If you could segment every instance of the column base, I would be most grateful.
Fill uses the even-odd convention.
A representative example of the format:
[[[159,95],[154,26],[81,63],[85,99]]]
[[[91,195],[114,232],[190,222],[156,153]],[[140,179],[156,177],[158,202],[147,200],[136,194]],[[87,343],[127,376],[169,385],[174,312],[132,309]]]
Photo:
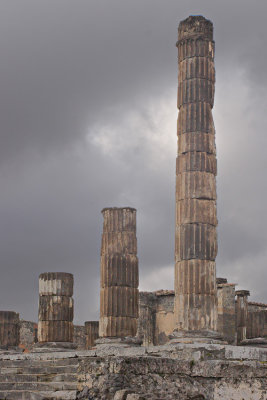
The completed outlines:
[[[227,342],[223,341],[221,336],[219,332],[208,330],[182,331],[184,330],[174,330],[173,334],[169,335],[170,341],[169,343],[173,344],[177,343],[177,344],[181,343],[186,344],[200,343],[211,344],[227,344]]]
[[[39,342],[35,344],[34,345],[31,351],[34,352],[47,352],[56,351],[54,352],[61,351],[71,351],[77,349],[77,345],[75,343],[69,342]]]
[[[95,346],[92,348],[100,349],[98,348],[117,347],[134,347],[141,346],[142,342],[143,341],[139,338],[135,337],[124,337],[120,338],[112,337],[107,337],[103,338],[98,338],[95,342]]]
[[[239,346],[245,346],[258,347],[267,348],[267,339],[262,337],[257,337],[259,338],[246,339],[240,342]]]

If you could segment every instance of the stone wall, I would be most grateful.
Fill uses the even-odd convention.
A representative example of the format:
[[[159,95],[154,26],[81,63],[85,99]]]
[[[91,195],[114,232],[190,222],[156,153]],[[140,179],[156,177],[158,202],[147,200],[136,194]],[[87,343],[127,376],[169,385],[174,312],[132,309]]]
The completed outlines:
[[[235,284],[229,284],[225,278],[224,282],[221,278],[217,278],[217,286],[218,308],[218,323],[217,327],[218,331],[222,334],[223,339],[230,344],[234,344],[236,341],[236,320],[235,297]]]
[[[248,308],[247,331],[247,338],[267,337],[267,305],[261,303],[249,302],[248,304]]]
[[[266,349],[249,348],[233,346],[211,345],[197,345],[166,346],[158,346],[145,348],[111,349],[101,355],[101,351],[91,352],[92,356],[79,358],[78,379],[78,389],[86,393],[86,397],[78,397],[86,399],[90,398],[102,400],[114,399],[119,400],[133,398],[137,399],[192,400],[265,400],[267,395],[267,353]],[[134,393],[136,397],[127,397],[127,393]]]

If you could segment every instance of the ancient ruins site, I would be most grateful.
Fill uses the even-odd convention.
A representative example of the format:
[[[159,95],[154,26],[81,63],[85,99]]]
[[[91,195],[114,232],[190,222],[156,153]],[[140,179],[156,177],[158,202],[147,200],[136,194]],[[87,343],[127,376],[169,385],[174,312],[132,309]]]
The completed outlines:
[[[43,272],[39,278],[39,309],[38,322],[22,321],[16,311],[0,311],[0,399],[63,399],[140,400],[144,399],[163,400],[267,400],[267,304],[249,302],[250,289],[236,290],[237,282],[228,282],[227,277],[216,277],[217,234],[216,189],[217,161],[216,156],[215,133],[212,111],[214,103],[215,81],[213,23],[201,16],[190,16],[179,24],[177,45],[178,51],[178,145],[176,169],[176,181],[175,240],[174,289],[151,292],[139,292],[139,268],[138,264],[136,222],[138,211],[131,207],[111,207],[102,209],[103,225],[100,260],[100,321],[86,321],[83,326],[73,326],[73,283],[75,278],[71,273],[55,272]]]

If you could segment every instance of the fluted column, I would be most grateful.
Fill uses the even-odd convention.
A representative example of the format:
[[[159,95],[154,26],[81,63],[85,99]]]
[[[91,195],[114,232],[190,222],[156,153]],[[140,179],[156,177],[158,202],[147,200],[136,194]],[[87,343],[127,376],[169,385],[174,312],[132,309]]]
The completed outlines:
[[[123,208],[106,208],[101,211],[104,217],[101,252],[101,282],[100,305],[99,337],[118,337],[135,336],[137,331],[138,303],[139,294],[138,287],[139,282],[138,275],[137,241],[136,236],[136,210],[132,208],[127,207]]]
[[[99,321],[86,321],[85,324],[85,329],[86,345],[86,349],[91,349],[95,344],[96,339],[98,339],[99,335]]]
[[[49,273],[44,273],[39,276],[39,298],[38,333],[38,343],[51,342],[73,342],[73,275],[69,273],[57,272],[53,272]]]
[[[19,314],[15,312],[11,311],[0,311],[0,348],[4,348],[17,347],[19,344],[19,333],[20,329],[19,324]]]
[[[178,33],[178,65],[179,69],[178,80],[178,152],[176,168],[176,225],[175,248],[175,326],[178,331],[192,332],[196,331],[209,332],[216,331],[217,321],[216,277],[215,260],[217,253],[217,241],[216,228],[217,224],[216,209],[216,176],[217,170],[214,123],[213,124],[212,110],[214,99],[214,85],[215,81],[213,27],[212,23],[201,16],[191,16],[179,24]]]
[[[248,296],[250,296],[250,292],[247,290],[239,290],[235,292],[235,293],[237,297],[236,304],[236,314],[237,336],[237,344],[247,339],[247,333],[248,311]]]

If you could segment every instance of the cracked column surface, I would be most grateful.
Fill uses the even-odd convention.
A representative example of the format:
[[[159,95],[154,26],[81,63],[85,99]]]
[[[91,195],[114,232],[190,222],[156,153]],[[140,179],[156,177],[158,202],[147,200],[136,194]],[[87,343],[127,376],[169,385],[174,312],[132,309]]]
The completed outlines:
[[[39,277],[39,298],[38,333],[38,343],[51,342],[73,342],[73,275],[69,273],[59,272],[51,272],[47,273],[42,273]]]
[[[19,314],[13,311],[0,311],[0,347],[7,347],[5,348],[13,347],[17,347],[19,344],[19,330],[20,332],[19,323]]]
[[[139,292],[138,287],[139,283],[138,270],[137,245],[136,230],[136,209],[128,207],[121,208],[106,208],[101,211],[104,217],[101,252],[101,282],[100,305],[99,337],[115,337],[120,338],[129,336],[134,337],[137,331],[138,307]]]
[[[215,260],[217,253],[217,241],[216,228],[217,224],[216,207],[216,178],[217,168],[214,124],[212,114],[215,80],[214,57],[213,24],[201,16],[190,16],[179,24],[178,33],[178,107],[179,111],[178,120],[178,152],[176,168],[176,223],[175,246],[175,325],[177,331],[194,332],[198,331],[212,332],[217,330],[217,324],[216,273]]]

